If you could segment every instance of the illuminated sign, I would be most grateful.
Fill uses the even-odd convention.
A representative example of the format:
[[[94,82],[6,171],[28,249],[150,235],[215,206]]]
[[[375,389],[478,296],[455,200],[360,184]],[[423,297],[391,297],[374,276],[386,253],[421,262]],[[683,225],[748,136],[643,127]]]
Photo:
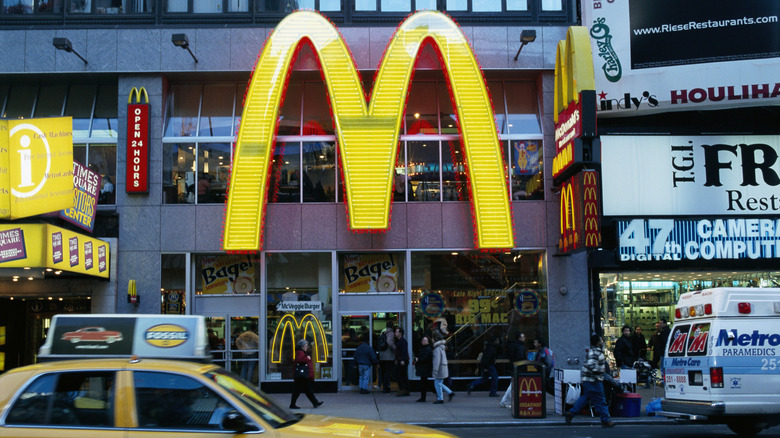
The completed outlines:
[[[79,163],[73,160],[73,183],[75,188],[74,193],[74,203],[73,207],[60,211],[59,217],[90,232],[93,231],[99,192],[101,185],[101,176]]]
[[[396,261],[396,255],[392,254],[345,254],[343,271],[344,277],[344,292],[394,292],[398,290],[398,278],[399,272],[398,265]]]
[[[29,267],[49,268],[90,275],[105,278],[109,277],[108,265],[109,261],[109,243],[101,240],[48,224],[0,224],[0,267],[4,268]]]
[[[580,26],[573,26],[568,29],[566,40],[558,43],[556,58],[554,98],[554,110],[556,155],[553,160],[553,177],[555,185],[558,185],[579,168],[578,163],[592,160],[594,156],[584,157],[588,146],[577,140],[583,137],[594,137],[596,133],[596,104],[593,65],[591,57],[590,44],[587,28]]]
[[[9,120],[0,120],[0,219],[15,219],[53,212],[73,207],[74,201],[73,166],[72,119],[68,117]]]
[[[161,324],[148,328],[145,332],[144,338],[147,343],[153,346],[164,348],[172,348],[184,344],[189,338],[189,333],[186,328],[175,324]]]
[[[601,242],[600,224],[599,179],[598,172],[593,170],[583,170],[564,183],[561,188],[560,213],[560,235],[558,248],[561,253],[565,253],[587,248],[595,248],[600,246]]]
[[[128,98],[127,113],[127,146],[126,193],[148,193],[149,189],[148,185],[149,163],[149,99],[145,88],[132,87]],[[145,103],[141,103],[142,94],[145,99]],[[136,103],[131,103],[134,96]]]
[[[544,417],[546,409],[544,385],[541,375],[529,375],[525,376],[518,376],[517,379],[518,388],[517,399],[513,406],[513,416],[517,418]]]
[[[223,249],[227,251],[258,251],[262,246],[263,217],[268,188],[269,173],[281,103],[293,60],[301,44],[309,43],[319,58],[328,93],[337,135],[346,192],[349,228],[355,231],[386,231],[389,226],[389,214],[400,128],[403,121],[404,105],[416,58],[423,44],[429,42],[439,51],[458,113],[459,125],[469,178],[475,227],[476,246],[485,250],[512,248],[514,243],[507,183],[492,107],[482,74],[465,37],[456,24],[442,13],[431,11],[416,12],[403,22],[388,46],[378,72],[369,105],[366,101],[360,78],[345,43],[337,30],[325,17],[309,10],[289,14],[277,27],[269,38],[260,56],[248,89],[236,143],[225,217]]]
[[[292,342],[292,346],[297,345],[296,333],[300,335],[300,339],[307,339],[306,336],[310,331],[314,339],[313,346],[314,357],[316,362],[325,363],[329,354],[328,349],[328,345],[324,330],[319,319],[312,314],[306,314],[299,320],[292,314],[285,314],[278,323],[271,345],[271,363],[281,363],[282,353],[282,347],[284,343],[285,335],[289,334],[289,338]]]

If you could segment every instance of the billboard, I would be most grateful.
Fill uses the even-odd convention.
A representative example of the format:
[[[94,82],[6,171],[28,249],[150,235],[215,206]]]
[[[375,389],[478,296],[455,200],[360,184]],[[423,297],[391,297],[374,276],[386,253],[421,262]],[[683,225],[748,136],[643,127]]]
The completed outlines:
[[[777,190],[780,185],[780,136],[729,135],[725,136],[601,136],[602,158],[603,216],[761,215],[777,215],[780,211],[780,197]]]
[[[438,51],[450,82],[451,96],[458,111],[459,128],[468,172],[475,228],[475,245],[483,250],[513,248],[513,231],[506,175],[491,102],[478,64],[463,33],[453,21],[440,12],[424,11],[414,13],[401,24],[387,47],[368,103],[357,70],[342,36],[328,19],[313,11],[297,11],[284,18],[270,36],[259,58],[248,89],[236,143],[225,217],[223,249],[230,252],[257,251],[262,247],[263,218],[268,189],[269,173],[281,103],[293,60],[301,44],[309,44],[319,58],[333,116],[345,186],[349,227],[352,231],[386,231],[389,227],[389,215],[400,129],[403,121],[406,97],[417,56],[424,44],[430,43]]]
[[[344,277],[344,292],[397,292],[399,280],[399,269],[395,254],[382,253],[380,254],[345,254],[343,271]]]
[[[75,201],[73,207],[63,210],[59,212],[59,217],[91,233],[93,230],[101,184],[101,176],[78,162],[73,161],[73,175],[74,193]]]
[[[630,116],[639,113],[727,108],[739,106],[780,105],[780,85],[776,75],[780,65],[780,3],[775,0],[736,2],[725,0],[690,0],[683,2],[672,0],[634,0],[618,1],[582,0],[583,24],[590,29],[599,116]]]

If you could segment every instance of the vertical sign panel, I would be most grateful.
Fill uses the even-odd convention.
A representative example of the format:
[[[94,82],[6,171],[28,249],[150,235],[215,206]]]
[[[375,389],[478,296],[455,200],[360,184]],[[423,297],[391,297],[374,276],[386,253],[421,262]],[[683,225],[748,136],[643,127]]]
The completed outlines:
[[[128,120],[127,139],[126,193],[148,193],[148,184],[149,164],[148,153],[149,131],[149,112],[148,95],[143,87],[139,90],[134,87],[130,92],[127,115]],[[142,94],[145,98],[145,103],[140,103]],[[130,103],[135,95],[136,103]]]

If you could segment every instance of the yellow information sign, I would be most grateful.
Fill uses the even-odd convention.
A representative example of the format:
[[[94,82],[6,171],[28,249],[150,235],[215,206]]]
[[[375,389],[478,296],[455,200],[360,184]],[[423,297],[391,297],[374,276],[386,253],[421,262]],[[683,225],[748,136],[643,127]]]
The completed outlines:
[[[262,247],[261,237],[271,161],[282,95],[296,52],[306,38],[319,58],[330,101],[337,134],[347,196],[349,227],[353,230],[374,231],[388,229],[392,186],[404,106],[416,58],[424,43],[429,41],[440,53],[458,114],[472,197],[476,246],[482,249],[504,249],[513,247],[514,240],[506,175],[492,107],[482,74],[466,38],[456,24],[444,14],[433,11],[415,12],[401,24],[386,50],[368,105],[357,70],[341,35],[328,19],[315,12],[299,11],[289,15],[277,26],[263,49],[247,92],[236,145],[224,228],[223,247],[226,251],[256,251]]]
[[[0,120],[0,219],[17,219],[71,208],[74,204],[72,122],[70,117],[37,119]]]

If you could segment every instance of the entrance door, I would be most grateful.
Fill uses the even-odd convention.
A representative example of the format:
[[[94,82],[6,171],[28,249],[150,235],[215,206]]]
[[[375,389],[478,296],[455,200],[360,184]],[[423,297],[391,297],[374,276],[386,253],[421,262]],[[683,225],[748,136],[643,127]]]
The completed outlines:
[[[360,315],[349,314],[341,316],[341,387],[345,389],[358,389],[358,368],[354,360],[354,355],[358,345],[364,340],[373,348],[377,341],[378,337],[385,328],[388,321],[392,321],[396,325],[400,324],[400,313],[372,313]],[[369,387],[377,384],[378,367],[373,367]]]
[[[256,385],[259,383],[258,371],[259,359],[259,339],[258,334],[259,316],[247,316],[227,315],[223,316],[211,316],[206,318],[209,335],[209,342],[214,358],[214,362],[237,374]]]

